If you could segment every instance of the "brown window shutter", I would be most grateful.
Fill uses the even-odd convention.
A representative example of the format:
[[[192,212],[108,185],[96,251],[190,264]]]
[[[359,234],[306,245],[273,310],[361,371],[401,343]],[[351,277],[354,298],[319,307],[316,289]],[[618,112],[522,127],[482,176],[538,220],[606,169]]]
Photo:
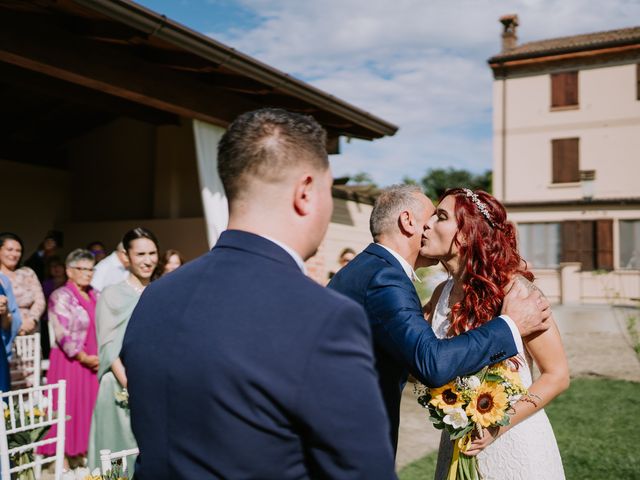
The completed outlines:
[[[581,262],[583,271],[591,271],[595,269],[595,221],[581,221],[577,222],[579,226],[578,231],[579,261]]]
[[[567,72],[551,74],[551,107],[574,106],[579,104],[578,77],[578,71],[573,72]]]
[[[578,72],[569,72],[565,74],[565,95],[566,105],[568,106],[579,105],[578,94]]]
[[[577,182],[580,180],[579,165],[579,138],[570,138],[568,139],[558,139],[552,140],[552,183],[560,183]]]
[[[596,220],[596,254],[597,268],[605,270],[613,270],[613,221],[609,219]]]
[[[640,64],[637,64],[636,81],[637,79],[637,100],[640,100]]]

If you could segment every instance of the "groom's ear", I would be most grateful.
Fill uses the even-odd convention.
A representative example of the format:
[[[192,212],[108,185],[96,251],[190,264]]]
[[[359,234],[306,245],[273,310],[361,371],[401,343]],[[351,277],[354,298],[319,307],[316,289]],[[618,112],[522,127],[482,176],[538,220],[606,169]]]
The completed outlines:
[[[400,229],[403,234],[408,235],[413,235],[416,231],[416,224],[417,226],[416,220],[410,211],[406,210],[400,213],[398,220],[398,224]]]

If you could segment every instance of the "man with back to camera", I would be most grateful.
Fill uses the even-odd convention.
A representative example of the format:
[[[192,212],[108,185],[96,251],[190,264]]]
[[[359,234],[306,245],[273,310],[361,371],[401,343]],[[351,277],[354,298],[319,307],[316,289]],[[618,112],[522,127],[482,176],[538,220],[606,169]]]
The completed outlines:
[[[265,109],[243,114],[231,124],[218,146],[218,168],[229,202],[229,226],[210,252],[147,287],[128,325],[121,355],[128,378],[132,425],[140,450],[135,472],[136,479],[298,479],[315,478],[348,479],[395,479],[393,453],[388,438],[389,429],[373,363],[370,331],[364,310],[354,302],[315,283],[304,274],[304,261],[315,253],[326,232],[332,212],[332,177],[325,148],[325,132],[312,118],[276,109]]]
[[[395,451],[397,447],[401,397],[409,372],[427,386],[441,386],[458,376],[477,372],[484,366],[501,361],[523,351],[522,337],[548,328],[549,305],[537,289],[529,293],[524,286],[517,282],[505,298],[501,316],[480,327],[450,339],[439,340],[425,319],[420,301],[412,282],[416,278],[414,268],[433,265],[433,261],[420,255],[426,223],[435,211],[433,204],[418,187],[409,185],[396,185],[384,189],[376,200],[370,219],[370,228],[374,242],[334,275],[328,287],[346,295],[365,307],[373,334],[376,363],[380,385],[391,426],[391,440]]]

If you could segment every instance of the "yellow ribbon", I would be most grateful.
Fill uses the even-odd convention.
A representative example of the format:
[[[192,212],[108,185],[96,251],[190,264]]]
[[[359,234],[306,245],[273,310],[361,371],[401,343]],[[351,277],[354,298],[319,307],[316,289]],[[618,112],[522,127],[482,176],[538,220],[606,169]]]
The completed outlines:
[[[461,451],[465,451],[468,445],[471,440],[471,432],[461,438],[453,442],[453,448],[454,446],[453,454],[449,470],[448,480],[456,480],[457,476],[458,466],[460,454]]]

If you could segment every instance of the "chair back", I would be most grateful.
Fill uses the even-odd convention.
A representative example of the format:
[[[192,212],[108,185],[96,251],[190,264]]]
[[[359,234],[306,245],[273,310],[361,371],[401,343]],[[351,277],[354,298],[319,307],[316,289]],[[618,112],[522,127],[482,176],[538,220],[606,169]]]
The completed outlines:
[[[11,382],[12,388],[24,388],[40,386],[41,380],[41,355],[40,334],[36,333],[32,335],[17,336],[14,341],[13,348],[13,354],[10,366]]]
[[[107,449],[100,450],[101,470],[102,475],[106,476],[110,474],[112,469],[117,468],[120,473],[127,473],[127,457],[130,456],[139,454],[139,448],[130,449],[113,452]]]
[[[0,399],[4,408],[4,421],[0,421],[0,479],[9,480],[18,473],[31,469],[35,471],[35,477],[40,478],[41,470],[43,465],[55,462],[54,479],[60,480],[63,472],[65,432],[66,382],[62,379],[56,384],[35,387],[7,392],[0,392]],[[50,444],[56,444],[55,455],[48,456],[36,455],[36,448]],[[56,424],[56,436],[44,439],[45,432]],[[54,398],[57,405],[57,411],[53,412]]]

